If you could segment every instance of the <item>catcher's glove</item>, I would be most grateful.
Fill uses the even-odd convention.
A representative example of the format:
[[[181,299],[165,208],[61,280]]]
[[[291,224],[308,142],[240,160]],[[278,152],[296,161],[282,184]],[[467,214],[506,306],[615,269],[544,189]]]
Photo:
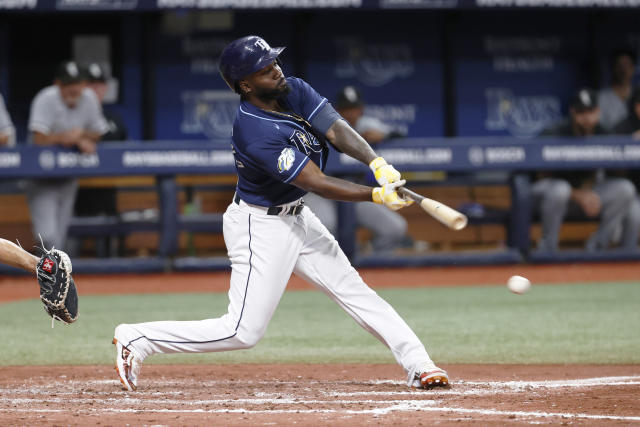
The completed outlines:
[[[43,250],[44,253],[37,264],[36,271],[38,282],[40,286],[40,298],[44,304],[45,311],[54,319],[60,320],[66,324],[74,323],[78,316],[78,296],[75,284],[71,275],[72,269],[72,265],[68,255],[64,252],[53,248],[49,251]]]

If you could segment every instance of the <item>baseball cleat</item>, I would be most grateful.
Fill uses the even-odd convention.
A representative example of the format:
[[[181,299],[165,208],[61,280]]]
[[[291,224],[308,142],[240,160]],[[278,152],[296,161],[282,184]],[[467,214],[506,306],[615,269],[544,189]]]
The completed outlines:
[[[437,387],[447,387],[449,384],[449,380],[447,372],[432,364],[425,364],[415,368],[409,373],[407,385],[411,387],[426,389],[429,389]]]
[[[437,369],[429,372],[424,372],[419,375],[420,384],[422,389],[430,389],[436,387],[447,387],[449,383],[448,375],[447,375],[446,371],[436,368]]]
[[[117,372],[124,389],[130,391],[135,391],[137,388],[137,380],[139,372],[140,372],[141,364],[131,351],[123,345],[115,338],[114,338],[112,342],[116,347],[116,364],[115,368]]]

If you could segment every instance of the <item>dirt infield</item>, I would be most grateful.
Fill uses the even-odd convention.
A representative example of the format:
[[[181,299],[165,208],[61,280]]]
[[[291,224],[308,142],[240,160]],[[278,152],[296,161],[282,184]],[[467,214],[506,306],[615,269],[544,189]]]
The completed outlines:
[[[213,425],[291,425],[313,426],[327,424],[341,426],[364,425],[517,425],[522,424],[621,425],[640,424],[640,365],[614,366],[548,365],[445,365],[453,382],[450,388],[424,391],[407,388],[398,365],[283,365],[247,365],[150,365],[144,366],[138,392],[123,392],[112,366],[32,367],[0,367],[0,425],[94,425],[109,426],[132,425],[208,426]],[[362,277],[373,287],[482,285],[504,283],[511,274],[525,275],[536,285],[545,283],[632,280],[640,278],[640,263],[534,266],[435,267],[388,270],[361,270]],[[227,292],[229,272],[176,274],[80,276],[76,278],[81,295],[131,293],[197,292]],[[0,302],[39,297],[34,279],[26,277],[2,277],[0,281]],[[295,276],[289,283],[289,289],[309,288]]]
[[[391,424],[414,425],[457,425],[469,423],[480,425],[529,424],[614,425],[640,424],[640,366],[606,366],[458,365],[444,366],[452,376],[452,387],[426,391],[407,388],[397,365],[275,365],[169,366],[145,365],[138,392],[122,392],[112,367],[0,367],[0,425],[160,425],[183,426],[293,424],[307,426],[326,424],[341,426]]]

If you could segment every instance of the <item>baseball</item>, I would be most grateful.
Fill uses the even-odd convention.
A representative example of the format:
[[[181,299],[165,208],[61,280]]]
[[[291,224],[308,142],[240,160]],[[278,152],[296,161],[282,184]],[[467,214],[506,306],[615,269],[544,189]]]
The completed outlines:
[[[516,275],[509,278],[507,282],[507,286],[510,291],[516,294],[522,294],[526,292],[530,289],[531,285],[530,281],[526,278],[521,276]]]

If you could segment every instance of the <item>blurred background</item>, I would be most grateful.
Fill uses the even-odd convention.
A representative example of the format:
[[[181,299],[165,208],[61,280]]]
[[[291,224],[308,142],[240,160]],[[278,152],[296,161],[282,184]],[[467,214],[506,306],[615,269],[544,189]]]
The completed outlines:
[[[30,246],[36,239],[24,180],[55,177],[78,178],[79,195],[64,247],[80,260],[80,269],[97,259],[109,259],[108,270],[212,269],[227,265],[221,231],[221,214],[232,199],[235,178],[232,166],[224,162],[196,160],[227,149],[238,100],[217,73],[218,57],[226,44],[242,35],[259,34],[273,46],[287,46],[282,57],[284,74],[302,77],[333,104],[362,109],[357,114],[381,123],[382,137],[369,141],[406,175],[415,190],[468,213],[471,225],[461,232],[449,231],[414,206],[400,212],[399,238],[387,247],[375,245],[376,226],[366,226],[352,206],[336,205],[336,236],[357,265],[422,265],[464,263],[497,263],[640,258],[633,244],[625,245],[625,236],[638,230],[624,225],[627,213],[619,215],[606,242],[589,248],[589,239],[602,223],[603,208],[593,215],[568,210],[562,218],[557,247],[543,247],[540,203],[532,189],[542,172],[607,169],[594,182],[619,175],[635,185],[632,171],[640,165],[632,132],[615,132],[615,123],[600,132],[574,130],[575,142],[554,140],[549,147],[600,147],[592,155],[576,156],[582,149],[561,152],[563,164],[545,154],[543,132],[585,110],[599,107],[600,119],[612,108],[599,99],[608,88],[625,108],[617,123],[633,116],[632,95],[639,78],[636,57],[640,50],[640,12],[633,0],[617,1],[563,1],[529,2],[470,0],[373,0],[214,2],[156,0],[80,1],[0,1],[0,89],[13,129],[8,147],[0,149],[0,236]],[[67,147],[40,146],[30,143],[32,104],[39,91],[53,83],[62,61],[73,61],[83,68],[98,63],[102,75],[93,80],[105,83],[101,106],[108,121],[127,131],[113,142],[98,140],[96,153]],[[130,146],[151,156],[182,149],[198,158],[191,163],[152,162],[157,168],[125,168]],[[335,174],[367,180],[365,170],[345,161],[335,165]],[[595,95],[595,107],[579,97],[581,89]],[[492,146],[510,149],[490,151]],[[78,157],[59,155],[68,151]]]

